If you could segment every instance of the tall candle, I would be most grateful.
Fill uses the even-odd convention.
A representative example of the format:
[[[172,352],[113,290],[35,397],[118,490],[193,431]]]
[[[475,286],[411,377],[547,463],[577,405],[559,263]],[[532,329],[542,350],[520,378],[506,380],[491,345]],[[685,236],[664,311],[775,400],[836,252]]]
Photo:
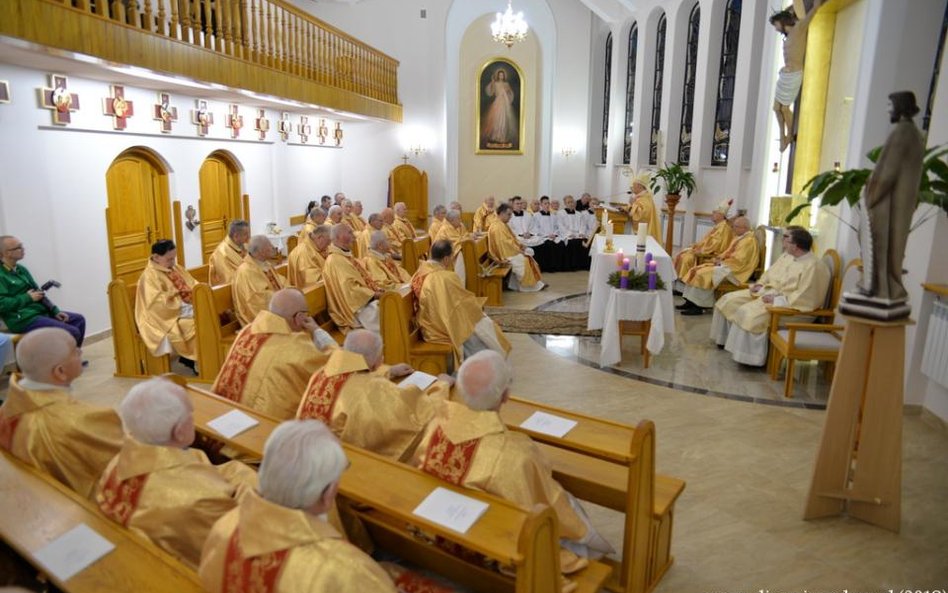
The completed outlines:
[[[648,233],[648,223],[643,222],[638,224],[636,235],[636,244],[645,246]]]
[[[616,255],[617,260],[616,265],[617,263],[617,267],[621,269],[625,256],[622,249],[623,248],[619,248]]]
[[[656,289],[657,285],[657,261],[652,260],[648,264],[648,287],[650,291]]]

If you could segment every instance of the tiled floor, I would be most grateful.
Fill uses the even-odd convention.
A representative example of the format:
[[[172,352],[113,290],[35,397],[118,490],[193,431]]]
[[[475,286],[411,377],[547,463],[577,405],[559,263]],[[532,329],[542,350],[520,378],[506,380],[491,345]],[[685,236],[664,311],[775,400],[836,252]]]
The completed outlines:
[[[767,592],[774,593],[900,591],[906,589],[947,590],[948,581],[948,431],[916,415],[904,416],[902,526],[900,535],[843,517],[804,522],[801,517],[824,417],[822,410],[766,405],[707,396],[632,379],[554,353],[523,333],[508,335],[514,347],[510,357],[516,374],[513,392],[527,398],[631,424],[647,417],[657,426],[657,470],[687,480],[687,486],[676,507],[673,543],[675,563],[656,589],[658,593]],[[701,346],[707,318],[693,318],[682,325],[665,352],[654,358],[651,378],[685,384],[692,380],[709,381],[692,385],[726,393],[751,393],[762,400],[773,401],[759,386],[770,382],[762,372],[743,370],[713,348]],[[91,366],[75,386],[75,393],[84,399],[114,406],[134,380],[113,378],[112,344],[109,338],[83,348]],[[552,287],[538,294],[504,293],[505,306],[531,309],[553,300],[585,291],[584,273],[546,275]],[[593,522],[618,548],[621,524],[610,510],[590,508]],[[626,338],[623,369],[641,375],[637,338]],[[575,356],[599,350],[594,343],[562,346]],[[775,391],[783,383],[771,382]],[[563,302],[578,305],[575,298]]]

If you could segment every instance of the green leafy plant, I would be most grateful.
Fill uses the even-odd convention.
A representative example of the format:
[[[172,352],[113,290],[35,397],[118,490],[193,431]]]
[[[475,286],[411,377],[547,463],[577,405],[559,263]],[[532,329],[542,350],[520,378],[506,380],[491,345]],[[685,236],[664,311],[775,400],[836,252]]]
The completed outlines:
[[[786,216],[785,221],[789,222],[816,199],[820,199],[821,206],[836,206],[844,200],[852,207],[857,206],[872,173],[872,169],[863,168],[843,171],[830,170],[816,175],[804,185],[803,190],[806,194],[806,203],[798,205]],[[948,152],[948,145],[938,145],[927,150],[924,157],[917,205],[924,203],[931,204],[948,214],[948,164],[944,157]],[[877,162],[882,149],[881,145],[871,150],[866,156],[873,163]],[[926,218],[914,226],[924,222]]]
[[[686,198],[695,191],[696,185],[695,178],[693,173],[684,169],[680,163],[674,163],[661,168],[656,172],[651,181],[651,191],[656,192],[663,185],[667,195],[682,195],[683,190]]]
[[[648,275],[645,271],[640,273],[630,269],[629,276],[628,289],[638,291],[648,291]],[[620,288],[620,271],[615,271],[610,274],[606,284],[616,288]],[[665,290],[666,286],[661,277],[657,275],[656,282],[656,289],[661,290]]]

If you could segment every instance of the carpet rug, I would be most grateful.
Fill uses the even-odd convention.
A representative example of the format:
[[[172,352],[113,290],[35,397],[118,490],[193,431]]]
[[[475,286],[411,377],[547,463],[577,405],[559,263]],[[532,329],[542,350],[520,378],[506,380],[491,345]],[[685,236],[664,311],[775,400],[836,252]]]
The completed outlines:
[[[485,313],[499,325],[507,333],[541,334],[583,336],[601,336],[601,330],[587,330],[588,313],[582,312],[565,312],[526,310],[501,307],[485,307]]]

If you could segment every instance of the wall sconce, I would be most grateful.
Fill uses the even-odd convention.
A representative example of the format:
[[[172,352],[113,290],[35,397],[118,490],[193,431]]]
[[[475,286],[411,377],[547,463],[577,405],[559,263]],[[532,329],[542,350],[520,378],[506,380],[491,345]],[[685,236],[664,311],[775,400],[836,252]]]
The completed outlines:
[[[185,216],[187,220],[186,225],[189,231],[193,231],[197,226],[201,224],[200,220],[197,220],[197,212],[194,208],[193,205],[189,205],[185,211]]]
[[[563,156],[567,159],[571,156],[576,153],[576,150],[571,146],[566,146],[562,148],[561,152]]]

